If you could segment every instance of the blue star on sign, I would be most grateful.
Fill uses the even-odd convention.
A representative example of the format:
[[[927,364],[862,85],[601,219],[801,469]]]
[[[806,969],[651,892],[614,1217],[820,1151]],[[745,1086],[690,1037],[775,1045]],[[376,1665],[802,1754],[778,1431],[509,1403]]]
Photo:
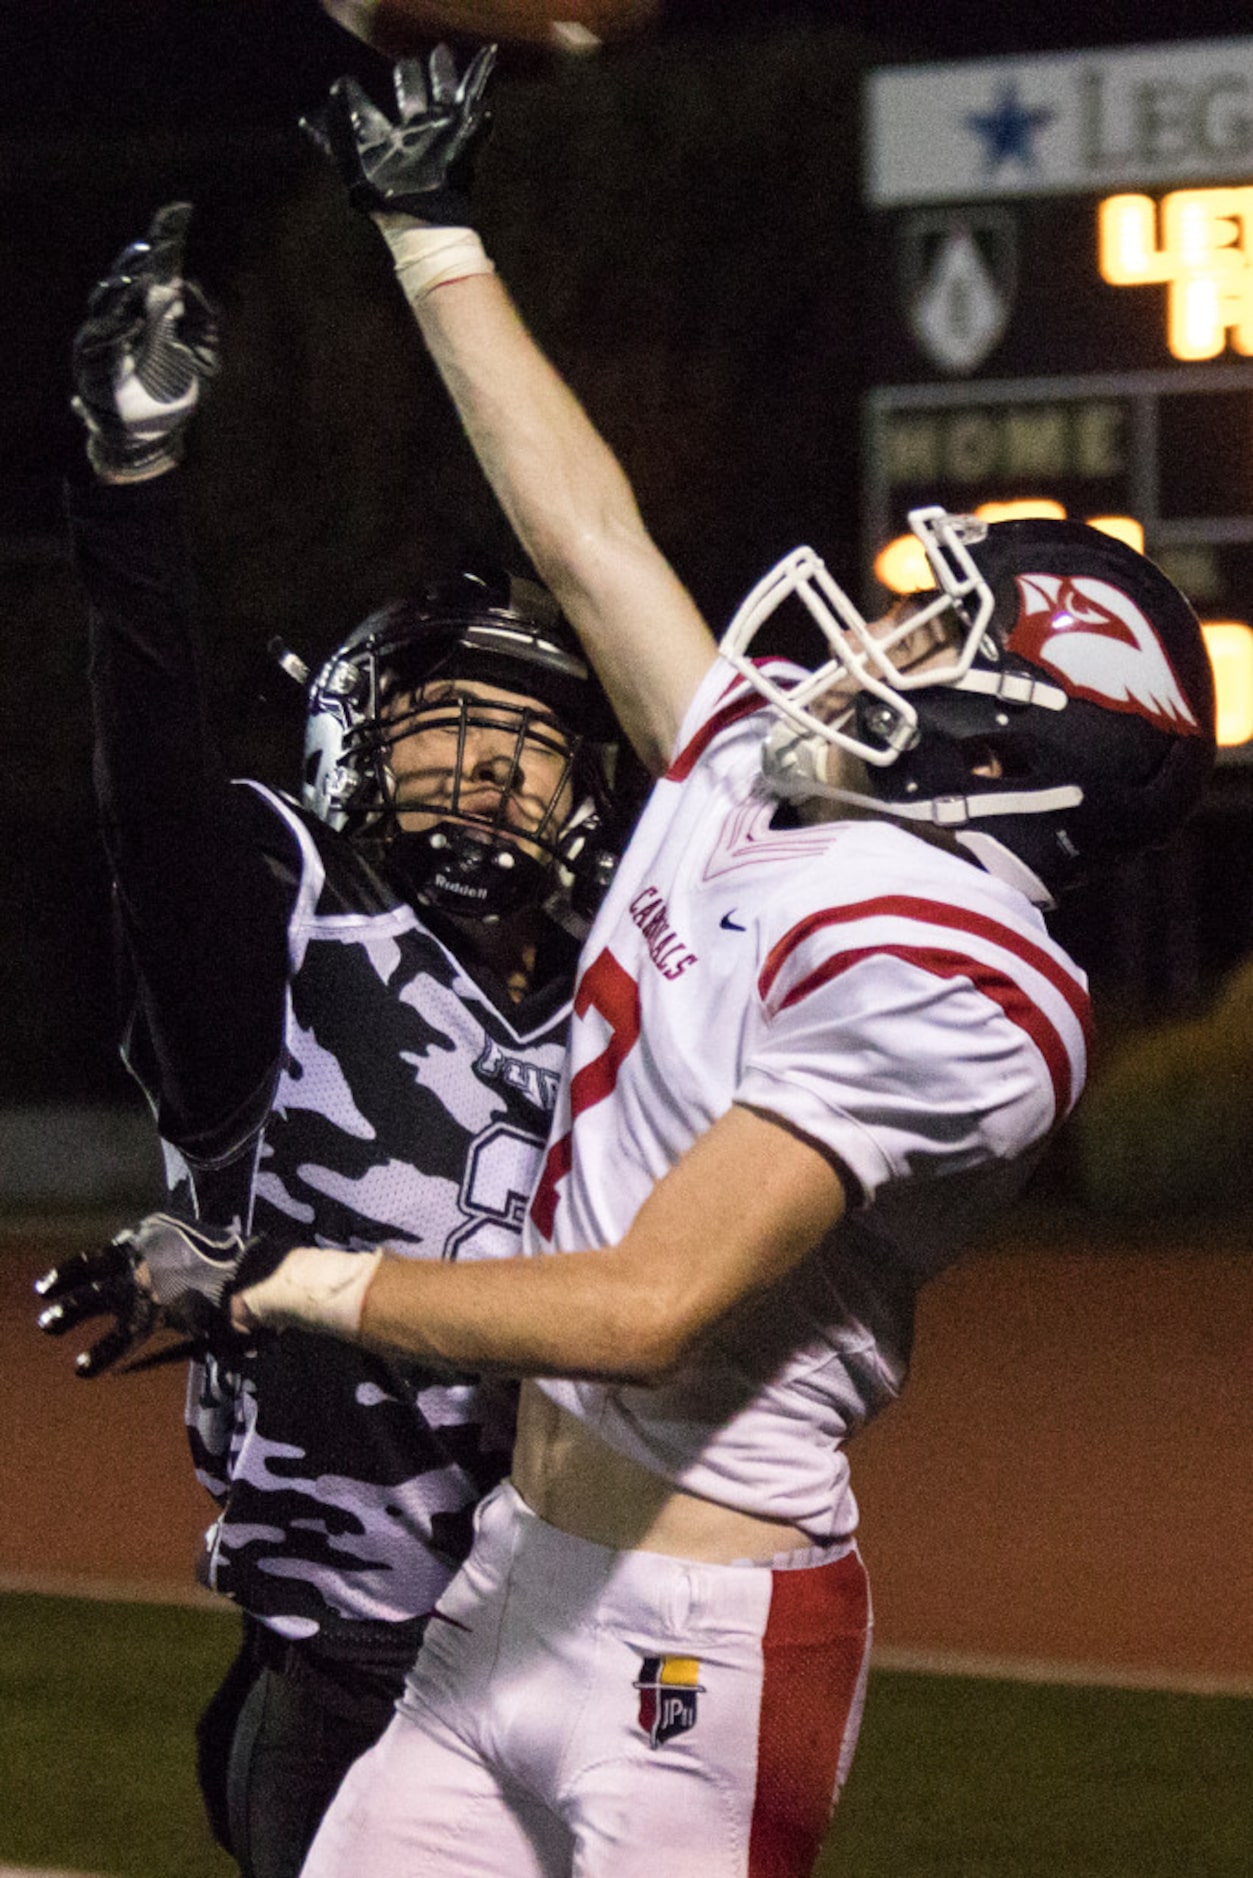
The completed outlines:
[[[991,173],[1007,162],[1016,161],[1029,169],[1035,167],[1036,157],[1034,139],[1057,114],[1049,107],[1028,108],[1021,100],[1016,79],[1001,86],[991,110],[971,113],[964,119],[969,130],[984,142],[984,168]]]

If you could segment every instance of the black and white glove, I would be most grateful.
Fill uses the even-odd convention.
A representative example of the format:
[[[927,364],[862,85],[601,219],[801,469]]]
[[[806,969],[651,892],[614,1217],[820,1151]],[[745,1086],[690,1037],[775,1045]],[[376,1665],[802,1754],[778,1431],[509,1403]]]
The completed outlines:
[[[126,247],[88,297],[87,318],[74,339],[72,362],[75,410],[88,428],[88,459],[101,478],[112,481],[142,480],[173,467],[183,455],[187,425],[199,403],[203,381],[216,373],[219,363],[217,324],[213,309],[200,288],[183,278],[183,255],[192,206],[179,201],[158,209],[145,238]]]
[[[94,1317],[112,1317],[114,1326],[74,1360],[77,1374],[91,1379],[138,1350],[159,1329],[179,1331],[195,1346],[223,1353],[242,1350],[245,1340],[231,1329],[229,1311],[232,1292],[268,1277],[281,1263],[287,1250],[262,1236],[246,1239],[232,1230],[187,1223],[158,1212],[119,1232],[105,1249],[76,1254],[38,1279],[34,1288],[46,1305],[37,1320],[39,1330],[58,1337]]]
[[[494,45],[482,46],[459,78],[453,51],[441,43],[425,63],[417,58],[402,60],[392,69],[396,106],[394,118],[378,108],[353,76],[337,79],[318,118],[304,121],[304,128],[335,164],[354,207],[366,213],[402,213],[436,226],[472,228],[470,194],[473,164],[492,120],[485,96],[497,53]]]

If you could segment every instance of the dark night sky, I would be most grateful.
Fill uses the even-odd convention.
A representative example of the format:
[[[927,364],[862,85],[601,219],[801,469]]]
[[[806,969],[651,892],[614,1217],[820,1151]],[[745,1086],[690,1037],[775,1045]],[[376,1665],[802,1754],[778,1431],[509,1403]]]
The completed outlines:
[[[36,133],[72,124],[123,130],[140,124],[285,123],[320,97],[329,76],[371,57],[321,14],[315,0],[6,0],[0,58],[0,132],[26,128]],[[1067,0],[1027,11],[1000,0],[937,0],[928,8],[917,0],[665,0],[661,34],[677,37],[690,30],[730,31],[784,15],[839,21],[883,39],[888,56],[972,57],[982,54],[1247,33],[1248,16],[1230,0],[1191,0],[1188,7],[1147,0],[1107,0],[1099,7]]]
[[[7,203],[0,262],[26,270],[42,244],[43,320],[22,337],[32,372],[47,351],[52,324],[69,329],[85,286],[110,244],[130,237],[129,157],[148,137],[226,138],[220,170],[231,171],[231,131],[290,129],[301,115],[319,108],[332,78],[353,69],[379,94],[386,81],[386,64],[323,15],[316,0],[4,0],[0,13],[0,195]],[[1249,32],[1246,10],[1229,0],[1102,0],[1053,0],[1049,7],[1017,8],[1001,0],[770,0],[664,0],[655,39],[680,51],[686,34],[747,32],[773,21],[843,22],[868,38],[874,58],[949,58]],[[46,509],[56,476],[32,477],[41,437],[63,442],[69,432],[62,372],[51,373],[56,412],[29,418],[37,390],[30,373],[11,399],[9,460],[26,464],[4,506],[10,526],[39,523],[30,503]],[[85,170],[93,176],[89,211],[72,227],[63,203],[68,179]],[[556,55],[506,47],[502,66],[552,68]],[[10,347],[24,298],[19,293],[0,326]],[[40,217],[40,175],[47,172],[46,214]],[[116,178],[117,214],[110,214],[110,175]]]
[[[386,64],[323,15],[316,0],[4,0],[0,12],[0,196],[7,202],[0,261],[31,276],[32,258],[43,246],[41,319],[22,334],[30,369],[10,402],[9,460],[26,464],[4,507],[11,527],[34,502],[45,507],[56,477],[31,477],[40,436],[63,440],[69,432],[62,372],[49,373],[57,410],[31,419],[38,359],[47,354],[50,326],[70,327],[85,287],[110,245],[130,236],[132,158],[148,136],[225,139],[220,172],[231,171],[231,131],[289,130],[303,113],[317,110],[333,77],[352,69],[379,93],[386,81]],[[946,58],[1249,32],[1246,9],[1228,0],[1102,0],[1055,0],[1047,7],[1015,7],[1003,0],[792,0],[664,0],[655,39],[680,51],[686,34],[749,32],[772,21],[842,22],[869,39],[874,58]],[[74,225],[62,199],[85,169],[92,177],[91,206]],[[501,57],[505,67],[551,69],[557,56],[512,46]],[[33,290],[20,279],[1,328],[8,346]],[[42,219],[40,176],[49,176]]]

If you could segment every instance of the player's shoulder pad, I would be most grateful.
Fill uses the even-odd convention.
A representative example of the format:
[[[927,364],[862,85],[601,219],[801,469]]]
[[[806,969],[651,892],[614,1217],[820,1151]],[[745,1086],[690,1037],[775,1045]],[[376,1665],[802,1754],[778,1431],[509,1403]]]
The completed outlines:
[[[272,791],[272,798],[303,830],[314,845],[325,873],[316,911],[321,917],[348,914],[372,915],[390,912],[410,902],[397,886],[345,835],[331,828],[286,791]]]

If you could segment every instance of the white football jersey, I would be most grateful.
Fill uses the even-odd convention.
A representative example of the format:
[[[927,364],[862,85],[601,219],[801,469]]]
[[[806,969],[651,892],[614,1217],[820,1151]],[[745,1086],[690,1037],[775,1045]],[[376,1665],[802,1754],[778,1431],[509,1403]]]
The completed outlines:
[[[798,1525],[819,1542],[847,1535],[857,1522],[843,1444],[900,1390],[907,1371],[916,1291],[1015,1195],[1041,1148],[1077,1099],[1085,1073],[1089,1010],[1085,980],[1018,890],[885,819],[772,827],[778,806],[759,773],[767,706],[719,659],[692,704],[675,760],[654,791],[583,951],[571,1053],[528,1226],[529,1251],[561,1251],[620,1242],[653,1185],[734,1102],[768,1113],[829,1150],[844,1172],[851,1206],[837,1229],[785,1279],[729,1316],[677,1377],[656,1388],[546,1380],[540,1387],[612,1446],[687,1490],[750,1513]]]

